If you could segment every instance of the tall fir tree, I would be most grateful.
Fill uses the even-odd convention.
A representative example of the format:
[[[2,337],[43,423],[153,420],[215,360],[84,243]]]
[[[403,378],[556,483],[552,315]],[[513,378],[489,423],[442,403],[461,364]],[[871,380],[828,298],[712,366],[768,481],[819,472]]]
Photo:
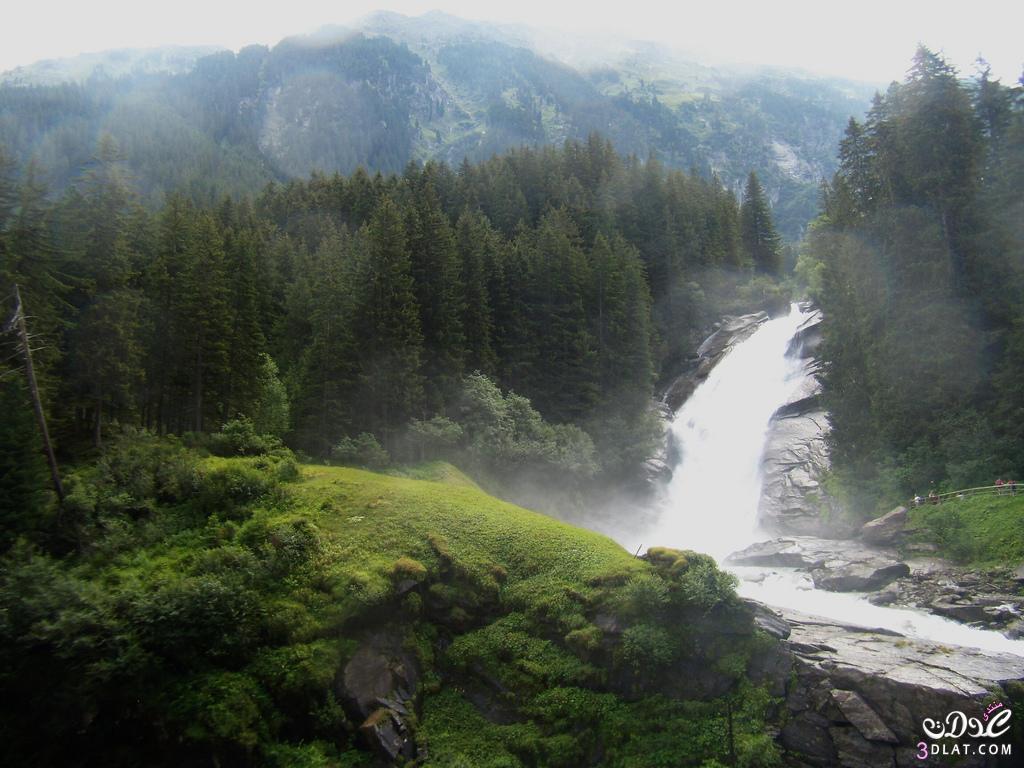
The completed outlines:
[[[421,371],[423,356],[423,338],[410,258],[401,211],[394,201],[386,196],[360,234],[361,266],[359,279],[360,301],[355,314],[355,325],[361,363],[359,415],[361,426],[382,436],[385,448],[392,449],[398,431],[412,416],[420,413],[423,402],[423,377]]]
[[[781,240],[774,227],[767,198],[755,173],[751,171],[748,177],[740,210],[740,229],[743,247],[747,257],[756,271],[764,274],[777,275],[781,268]]]

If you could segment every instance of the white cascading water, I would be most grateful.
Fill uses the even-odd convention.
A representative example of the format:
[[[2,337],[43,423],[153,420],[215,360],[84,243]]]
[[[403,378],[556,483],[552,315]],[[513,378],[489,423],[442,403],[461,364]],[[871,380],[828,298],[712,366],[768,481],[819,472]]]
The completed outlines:
[[[806,317],[795,304],[788,316],[764,322],[748,339],[734,346],[715,367],[678,412],[672,426],[673,438],[681,456],[668,489],[670,513],[663,516],[660,533],[666,542],[686,542],[686,548],[709,553],[719,560],[757,540],[756,513],[761,490],[760,464],[770,417],[803,381],[801,360],[784,355],[790,340]]]
[[[771,415],[806,384],[803,361],[785,354],[792,338],[808,316],[794,303],[789,315],[764,322],[749,338],[733,346],[675,416],[672,428],[680,458],[669,486],[666,506],[653,528],[642,532],[646,542],[706,552],[721,561],[730,553],[771,536],[758,530],[756,518],[762,483],[760,466]],[[918,611],[873,606],[862,595],[833,593],[815,589],[808,575],[789,569],[734,568],[733,572],[740,578],[739,594],[765,603],[848,623],[889,629],[923,639],[1024,655],[1024,641],[1013,641],[996,632],[977,629]]]

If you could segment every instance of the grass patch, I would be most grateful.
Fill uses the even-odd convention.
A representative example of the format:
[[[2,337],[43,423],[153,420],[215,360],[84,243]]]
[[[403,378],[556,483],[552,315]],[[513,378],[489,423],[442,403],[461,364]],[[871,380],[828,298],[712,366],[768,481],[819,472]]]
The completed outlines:
[[[1014,496],[977,496],[960,500],[947,501],[940,505],[926,505],[910,510],[908,528],[914,532],[916,539],[935,543],[943,555],[964,564],[979,565],[1016,565],[1024,561],[1024,491]]]

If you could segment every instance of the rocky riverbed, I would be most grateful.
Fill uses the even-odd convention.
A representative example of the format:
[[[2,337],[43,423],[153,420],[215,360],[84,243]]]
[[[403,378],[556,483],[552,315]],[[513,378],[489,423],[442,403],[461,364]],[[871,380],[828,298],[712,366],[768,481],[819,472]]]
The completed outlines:
[[[964,568],[937,557],[905,557],[895,548],[872,545],[857,539],[841,540],[794,536],[759,542],[729,556],[725,564],[766,569],[794,569],[809,576],[816,588],[836,592],[864,593],[868,601],[875,605],[908,608],[930,613],[980,628],[1000,631],[1012,639],[1024,638],[1024,569],[997,568],[991,569]]]

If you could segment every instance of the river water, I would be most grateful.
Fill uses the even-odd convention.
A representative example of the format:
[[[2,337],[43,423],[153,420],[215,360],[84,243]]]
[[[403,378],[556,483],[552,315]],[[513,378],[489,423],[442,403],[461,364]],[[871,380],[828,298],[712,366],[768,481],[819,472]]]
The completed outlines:
[[[680,454],[664,505],[644,529],[619,537],[623,544],[634,550],[641,536],[646,546],[659,545],[708,552],[721,563],[728,554],[772,536],[758,528],[756,518],[762,483],[760,466],[771,415],[807,385],[805,369],[800,359],[786,354],[790,341],[807,316],[795,303],[788,315],[764,322],[750,337],[734,346],[676,414],[671,430]],[[977,629],[919,611],[874,606],[857,593],[833,593],[815,589],[807,574],[784,568],[730,568],[739,577],[739,594],[773,605],[852,624],[890,629],[911,637],[1024,655],[1024,642],[1010,640],[996,632]]]

